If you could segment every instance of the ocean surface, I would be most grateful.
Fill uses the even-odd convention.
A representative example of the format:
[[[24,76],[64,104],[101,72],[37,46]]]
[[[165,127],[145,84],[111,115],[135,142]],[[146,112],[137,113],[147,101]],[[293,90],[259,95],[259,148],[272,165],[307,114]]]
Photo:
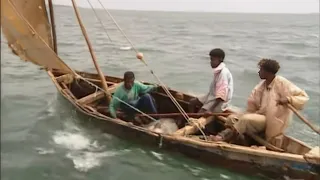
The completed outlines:
[[[320,98],[319,85],[319,14],[302,15],[262,14],[185,13],[167,12],[111,11],[120,26],[139,51],[143,52],[149,67],[145,67],[141,62],[136,59],[134,51],[129,49],[130,45],[104,11],[96,10],[103,22],[107,32],[103,29],[91,9],[81,9],[80,13],[87,29],[100,65],[105,74],[121,77],[126,70],[133,70],[139,80],[156,82],[149,72],[149,68],[153,69],[157,76],[170,88],[198,95],[205,93],[208,89],[212,76],[208,54],[211,49],[219,47],[224,49],[226,53],[225,62],[233,74],[235,86],[233,105],[245,108],[246,99],[252,89],[259,81],[257,63],[262,58],[270,58],[278,60],[281,65],[280,75],[284,76],[305,90],[311,98],[302,113],[313,123],[319,125],[319,104]],[[96,128],[81,125],[79,117],[72,107],[61,98],[47,74],[35,65],[21,61],[9,51],[2,36],[1,43],[1,179],[6,180],[31,179],[63,179],[67,180],[94,179],[122,180],[133,179],[173,179],[196,180],[239,179],[239,180],[260,179],[260,175],[246,176],[223,169],[210,167],[204,164],[175,153],[165,152],[158,148],[151,148],[132,143],[101,132]],[[59,52],[60,57],[72,68],[96,73],[87,47],[71,7],[56,6],[55,10]],[[286,133],[313,146],[319,145],[319,136],[297,118],[295,117]]]

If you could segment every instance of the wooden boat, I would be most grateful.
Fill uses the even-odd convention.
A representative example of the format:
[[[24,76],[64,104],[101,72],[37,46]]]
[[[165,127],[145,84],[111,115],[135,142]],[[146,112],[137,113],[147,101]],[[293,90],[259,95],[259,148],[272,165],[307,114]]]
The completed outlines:
[[[50,15],[52,27],[48,21],[48,18],[33,18],[37,15],[40,17],[46,17],[45,2],[42,0],[35,0],[27,6],[23,6],[19,0],[2,0],[1,11],[2,9],[2,26],[3,32],[8,41],[9,46],[15,54],[26,60],[30,61],[45,68],[47,73],[61,95],[77,109],[82,114],[95,120],[89,123],[93,123],[106,132],[133,141],[154,146],[172,151],[176,151],[198,160],[217,166],[224,167],[239,172],[247,174],[255,174],[260,173],[271,178],[276,178],[287,176],[291,178],[310,179],[320,179],[320,151],[319,147],[311,147],[300,141],[291,137],[284,135],[276,139],[276,146],[269,144],[257,135],[248,135],[249,145],[232,144],[220,142],[214,142],[203,140],[198,128],[201,128],[205,135],[215,134],[224,129],[224,122],[225,118],[224,114],[208,118],[204,118],[198,115],[192,116],[199,119],[195,122],[189,123],[176,113],[180,112],[174,104],[168,94],[172,95],[187,114],[189,101],[193,96],[173,90],[169,90],[170,93],[166,92],[164,88],[159,88],[156,92],[150,93],[156,102],[158,110],[162,117],[169,117],[175,120],[179,128],[176,132],[170,134],[152,131],[143,125],[151,122],[142,116],[140,116],[145,122],[139,125],[130,123],[121,119],[114,119],[109,116],[108,109],[108,97],[123,80],[117,77],[107,76],[101,77],[101,73],[97,67],[98,74],[75,71],[70,68],[58,57],[55,38],[54,23],[53,12],[51,0],[49,0]],[[41,51],[37,50],[28,49],[25,47],[41,47]],[[236,110],[229,110],[224,113],[236,113]],[[267,148],[255,148],[251,145],[262,146]],[[44,23],[49,26],[42,27],[40,23]],[[50,61],[43,60],[44,57]],[[48,29],[52,32],[48,34]],[[47,31],[43,30],[47,27]]]

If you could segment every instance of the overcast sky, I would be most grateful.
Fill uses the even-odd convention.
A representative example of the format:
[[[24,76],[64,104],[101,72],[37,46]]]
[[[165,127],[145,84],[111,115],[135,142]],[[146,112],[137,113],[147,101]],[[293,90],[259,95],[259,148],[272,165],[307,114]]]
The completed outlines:
[[[106,8],[113,9],[120,9],[143,10],[157,10],[180,11],[200,11],[223,12],[244,12],[279,13],[312,13],[319,12],[319,0],[100,0]],[[52,0],[56,4],[71,5],[71,0]],[[90,7],[87,0],[76,0],[78,5],[84,7]],[[98,0],[89,0],[95,7],[99,7]]]

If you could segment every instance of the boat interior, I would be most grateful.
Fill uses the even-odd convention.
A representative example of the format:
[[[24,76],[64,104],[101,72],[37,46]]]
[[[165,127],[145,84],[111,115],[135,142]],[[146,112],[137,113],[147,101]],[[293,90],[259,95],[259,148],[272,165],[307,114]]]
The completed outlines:
[[[105,94],[104,92],[89,84],[88,81],[100,87],[103,87],[98,75],[84,72],[76,72],[86,80],[72,78],[71,74],[65,74],[58,71],[51,71],[56,83],[60,86],[62,91],[66,94],[79,106],[87,112],[93,114],[106,118],[110,115],[108,111],[108,107]],[[300,141],[291,137],[284,135],[275,140],[276,142],[271,144],[276,144],[276,146],[272,145],[264,140],[263,139],[263,135],[245,135],[246,144],[244,144],[236,139],[229,143],[250,147],[258,147],[273,151],[295,154],[302,155],[307,154],[308,152],[315,151],[311,147]],[[201,132],[195,128],[186,134],[181,132],[187,128],[194,126],[185,120],[171,100],[161,87],[155,92],[150,93],[155,100],[160,119],[162,114],[167,118],[173,118],[179,129],[174,135],[180,135],[203,141],[203,136]],[[215,135],[219,132],[225,129],[224,123],[227,117],[219,116],[214,118],[216,120],[208,121],[204,120],[201,125],[204,127],[203,131],[206,136]],[[190,99],[194,97],[193,96],[172,90],[170,90],[171,93],[175,98],[183,109],[188,113],[188,107]],[[117,86],[123,80],[120,78],[105,76],[110,94],[113,93]],[[141,114],[138,114],[141,121],[138,123],[132,120],[132,123],[138,126],[143,126],[151,122],[151,120]],[[125,119],[119,111],[119,119]],[[202,116],[194,116],[191,118],[199,118]],[[148,84],[150,83],[142,82]]]

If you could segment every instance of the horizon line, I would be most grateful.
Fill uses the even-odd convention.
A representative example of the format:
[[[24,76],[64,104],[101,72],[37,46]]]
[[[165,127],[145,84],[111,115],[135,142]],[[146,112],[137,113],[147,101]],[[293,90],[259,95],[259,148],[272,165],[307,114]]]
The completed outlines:
[[[239,14],[273,14],[292,15],[307,15],[316,14],[320,14],[320,12],[307,12],[303,13],[295,12],[290,13],[288,12],[250,12],[234,11],[236,12],[228,11],[207,11],[189,10],[155,10],[149,9],[151,10],[141,9],[124,9],[110,8],[106,8],[107,10],[126,11],[133,11],[152,12],[168,12],[187,13],[220,13]],[[60,6],[71,7],[73,6],[62,4],[56,4],[54,3],[55,6]],[[93,9],[90,7],[78,6],[79,8],[88,9]],[[94,7],[94,9],[104,9],[101,7]]]

